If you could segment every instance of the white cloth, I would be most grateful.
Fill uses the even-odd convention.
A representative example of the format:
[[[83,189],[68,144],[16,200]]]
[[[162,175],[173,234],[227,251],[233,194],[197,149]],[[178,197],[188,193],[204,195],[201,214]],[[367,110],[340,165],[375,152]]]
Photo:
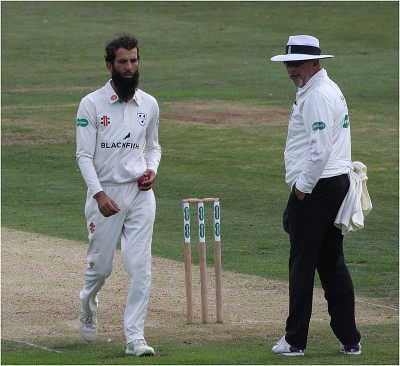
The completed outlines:
[[[367,174],[367,167],[361,162],[355,161],[357,162],[353,162],[355,168],[349,173],[350,185],[349,190],[338,212],[334,222],[335,226],[342,230],[342,234],[345,235],[351,231],[356,231],[364,228],[364,219],[372,209],[372,204],[366,185],[368,179]]]
[[[107,279],[112,274],[116,245],[120,238],[121,254],[124,266],[130,277],[130,285],[125,307],[124,320],[124,332],[127,343],[144,338],[144,323],[146,318],[151,286],[151,248],[153,228],[155,218],[156,204],[153,190],[145,191],[140,191],[136,184],[131,183],[103,187],[106,194],[112,198],[122,210],[115,215],[105,218],[99,211],[96,200],[88,193],[85,209],[89,239],[89,246],[87,252],[87,265],[84,276],[84,285],[80,295],[82,313],[89,314],[97,313],[95,298]]]

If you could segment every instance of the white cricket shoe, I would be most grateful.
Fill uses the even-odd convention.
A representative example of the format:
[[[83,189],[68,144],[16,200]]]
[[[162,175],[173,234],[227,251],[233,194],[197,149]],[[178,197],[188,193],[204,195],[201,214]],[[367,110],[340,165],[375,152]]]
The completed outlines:
[[[153,348],[147,345],[147,342],[143,339],[137,339],[132,342],[128,343],[126,349],[126,354],[130,355],[141,356],[152,356],[156,353],[155,352]]]
[[[79,331],[82,338],[88,341],[92,341],[96,338],[98,330],[98,326],[96,314],[90,315],[86,315],[88,314],[81,313],[78,321]]]
[[[98,332],[97,311],[99,306],[99,302],[98,295],[95,296],[95,301],[96,311],[95,313],[91,315],[85,314],[85,313],[81,311],[78,320],[78,325],[80,334],[82,338],[88,341],[93,341],[96,337]],[[82,296],[82,292],[81,290],[80,297]]]
[[[304,355],[304,351],[292,346],[286,342],[285,336],[283,336],[272,349],[272,352],[275,354],[289,356],[302,356]]]

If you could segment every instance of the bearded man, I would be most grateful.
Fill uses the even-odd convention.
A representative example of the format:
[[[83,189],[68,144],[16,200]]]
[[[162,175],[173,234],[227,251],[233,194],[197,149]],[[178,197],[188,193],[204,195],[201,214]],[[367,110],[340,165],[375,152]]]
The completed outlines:
[[[141,356],[155,355],[154,349],[147,345],[144,336],[144,326],[150,293],[151,279],[151,247],[156,205],[153,188],[161,156],[161,148],[158,142],[159,108],[155,98],[139,89],[139,56],[138,39],[127,33],[122,33],[105,45],[105,61],[112,78],[105,86],[82,98],[77,114],[76,127],[76,157],[81,172],[88,189],[85,207],[89,244],[87,252],[87,264],[84,274],[84,285],[80,295],[80,311],[78,323],[80,334],[86,341],[92,341],[96,338],[98,330],[98,293],[111,273],[114,265],[114,255],[117,243],[121,241],[121,254],[125,268],[130,278],[130,286],[127,298],[124,317],[124,332],[126,340],[126,354]]]

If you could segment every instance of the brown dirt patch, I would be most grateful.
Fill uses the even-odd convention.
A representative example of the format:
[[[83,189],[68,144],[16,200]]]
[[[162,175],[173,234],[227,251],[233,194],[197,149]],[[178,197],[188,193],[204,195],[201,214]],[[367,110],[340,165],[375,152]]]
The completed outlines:
[[[2,295],[1,300],[2,318],[2,337],[39,343],[47,337],[65,337],[80,340],[76,325],[79,308],[78,294],[83,283],[83,272],[85,265],[86,245],[72,241],[2,228]],[[146,337],[163,337],[182,339],[204,337],[234,337],[240,335],[258,335],[275,338],[280,337],[283,331],[287,313],[287,284],[265,278],[250,276],[224,271],[223,280],[224,324],[215,324],[215,302],[213,282],[214,278],[213,269],[209,268],[210,324],[201,325],[199,271],[196,265],[193,270],[195,325],[187,325],[185,313],[184,270],[183,263],[161,258],[153,258],[153,285],[146,326]],[[128,284],[128,278],[123,267],[119,251],[116,253],[116,267],[100,293],[99,327],[99,339],[123,342],[123,314]],[[357,323],[366,324],[398,323],[398,310],[378,299],[357,298]],[[312,323],[329,323],[325,301],[320,289],[315,290]]]
[[[229,103],[217,102],[175,102],[173,103],[163,103],[161,113],[161,119],[177,121],[177,122],[201,124],[216,125],[246,126],[251,125],[285,125],[288,121],[290,110],[284,109],[278,109],[255,107],[251,107]]]
[[[174,102],[160,104],[161,121],[173,121],[188,124],[204,124],[218,126],[226,125],[235,126],[244,126],[268,124],[269,125],[283,125],[287,123],[288,117],[290,111],[286,110],[254,107],[249,107],[220,102]],[[71,114],[70,120],[66,121],[58,121],[55,123],[46,123],[42,121],[15,119],[2,119],[1,141],[3,146],[15,145],[52,144],[67,143],[75,142],[75,133],[74,114]],[[76,110],[77,106],[71,106],[71,110]]]

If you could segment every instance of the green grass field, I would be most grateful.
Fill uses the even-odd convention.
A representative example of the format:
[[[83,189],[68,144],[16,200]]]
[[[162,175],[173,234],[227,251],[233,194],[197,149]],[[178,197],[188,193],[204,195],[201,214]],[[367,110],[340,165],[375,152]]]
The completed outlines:
[[[296,91],[281,65],[269,61],[270,57],[283,52],[288,36],[295,34],[312,34],[320,39],[323,52],[335,55],[334,59],[323,62],[331,78],[341,87],[349,105],[353,144],[353,160],[360,160],[368,166],[368,187],[374,207],[366,222],[366,228],[345,238],[345,253],[357,294],[377,299],[382,303],[398,306],[398,165],[398,70],[398,2],[16,2],[1,2],[2,41],[2,226],[75,240],[86,246],[86,232],[83,212],[86,188],[76,164],[74,139],[76,111],[81,98],[105,83],[109,76],[103,61],[104,43],[118,32],[130,31],[140,39],[141,70],[141,88],[158,99],[161,111],[160,138],[163,154],[155,191],[158,205],[153,247],[153,255],[182,261],[181,198],[219,196],[221,201],[223,260],[223,269],[287,281],[288,239],[282,228],[281,217],[289,193],[284,180],[283,151],[286,134],[286,123],[258,123],[253,112],[262,110],[267,116],[277,110],[288,114]],[[235,342],[205,340],[190,346],[174,339],[156,339],[162,357],[143,360],[119,357],[112,345],[85,345],[74,340],[53,339],[51,346],[64,351],[62,355],[35,349],[14,342],[2,341],[2,364],[288,364],[294,361],[275,357],[261,345],[266,342],[253,334],[243,335]],[[301,364],[399,364],[398,324],[372,325],[359,327],[367,342],[362,357],[351,359],[338,356],[328,326],[316,329],[305,358],[295,362]],[[230,123],[228,111],[244,110],[242,123]],[[218,116],[217,123],[201,123],[202,118],[213,114]],[[190,117],[185,123],[179,117],[183,109]]]

